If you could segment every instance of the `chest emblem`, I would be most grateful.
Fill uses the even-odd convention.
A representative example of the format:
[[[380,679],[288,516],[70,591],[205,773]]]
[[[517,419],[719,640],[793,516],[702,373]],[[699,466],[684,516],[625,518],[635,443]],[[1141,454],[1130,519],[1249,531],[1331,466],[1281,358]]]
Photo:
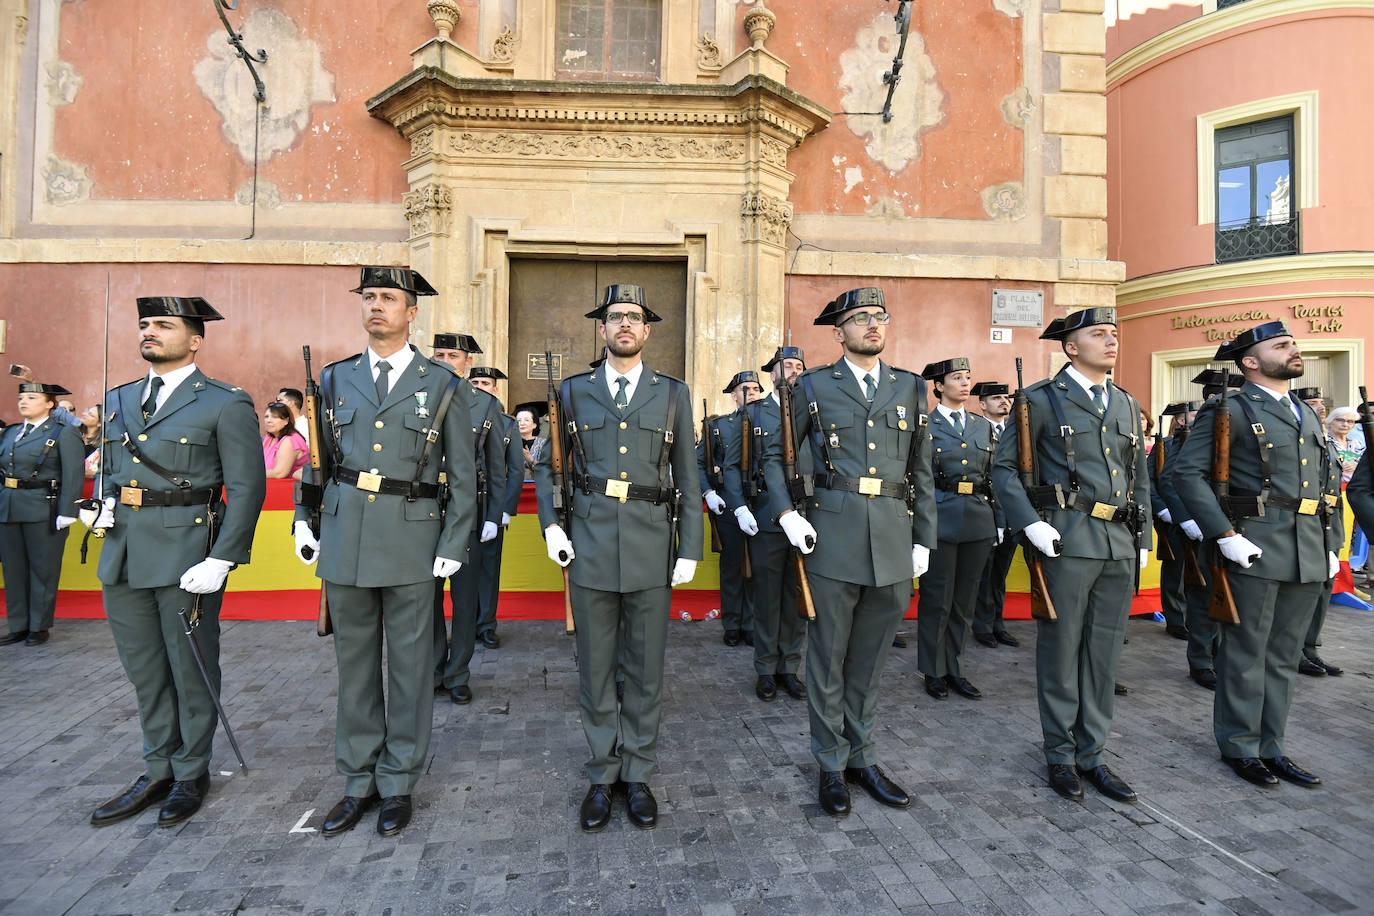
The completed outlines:
[[[414,393],[416,404],[415,412],[417,417],[424,418],[429,417],[429,411],[427,405],[427,392],[423,391],[419,391]]]
[[[829,435],[829,444],[831,448],[835,448],[839,447],[840,442],[838,434],[832,431]]]

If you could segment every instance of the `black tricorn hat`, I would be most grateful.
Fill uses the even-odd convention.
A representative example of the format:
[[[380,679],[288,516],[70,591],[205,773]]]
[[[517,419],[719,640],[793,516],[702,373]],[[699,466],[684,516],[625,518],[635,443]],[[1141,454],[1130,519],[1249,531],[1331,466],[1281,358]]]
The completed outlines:
[[[884,295],[881,289],[874,287],[864,287],[846,291],[827,304],[814,321],[813,325],[836,325],[839,317],[845,312],[856,308],[876,306],[886,309]]]
[[[776,349],[772,358],[760,368],[764,373],[771,373],[777,364],[786,359],[795,359],[802,362],[804,369],[805,365],[804,352],[803,348],[791,346],[781,346]]]
[[[938,362],[927,364],[921,374],[924,379],[932,381],[940,381],[950,373],[960,371],[972,371],[967,357],[959,357],[951,358]]]
[[[21,382],[18,387],[19,393],[36,393],[53,396],[65,395],[69,395],[72,393],[63,386],[55,384],[31,382]]]
[[[971,389],[971,394],[976,397],[983,398],[1000,395],[1010,395],[1010,389],[1008,384],[994,381],[977,382]]]
[[[392,288],[409,292],[417,296],[427,296],[438,295],[438,291],[431,286],[418,272],[408,268],[370,266],[362,268],[359,286],[350,292],[360,293],[367,288]]]
[[[1208,368],[1198,373],[1191,381],[1195,384],[1199,384],[1209,388],[1214,388],[1219,391],[1223,384],[1232,388],[1240,388],[1244,383],[1244,378],[1242,374],[1225,370]]]
[[[517,404],[512,411],[512,415],[518,414],[521,410],[530,411],[536,419],[543,417],[548,414],[547,401],[530,401]]]
[[[752,370],[742,370],[734,375],[722,392],[728,394],[740,385],[749,382],[759,384],[759,378],[757,373]]]
[[[1249,348],[1262,341],[1282,336],[1293,336],[1283,319],[1258,325],[1243,332],[1235,338],[1220,345],[1214,357],[1219,360],[1223,359],[1234,360],[1241,358]]]
[[[483,354],[482,350],[473,337],[469,335],[444,332],[434,334],[432,349],[438,349],[459,350],[471,354]]]
[[[471,367],[468,375],[469,379],[476,378],[490,378],[494,380],[504,380],[509,378],[500,368],[485,366]]]
[[[1300,400],[1306,401],[1311,400],[1319,400],[1323,399],[1323,394],[1320,387],[1306,387],[1293,389],[1293,394]]]
[[[1161,412],[1161,416],[1176,416],[1185,414],[1191,409],[1196,409],[1190,407],[1190,402],[1177,402],[1167,405]]]
[[[1117,325],[1117,313],[1115,307],[1096,307],[1073,312],[1063,318],[1054,318],[1040,335],[1040,339],[1062,340],[1071,332],[1087,327],[1105,324]]]
[[[140,297],[136,299],[138,318],[163,317],[176,317],[197,319],[201,321],[221,320],[224,316],[217,312],[208,301],[200,297],[187,297],[160,296],[156,297]]]
[[[608,353],[608,348],[603,347],[601,354],[595,359],[588,363],[589,368],[594,370],[600,367],[606,360]]]
[[[648,308],[645,302],[644,290],[641,286],[630,284],[611,284],[606,288],[601,303],[591,312],[586,313],[585,317],[604,321],[604,316],[610,306],[618,304],[632,304],[637,305],[642,309],[645,322],[653,322],[662,321],[661,317]]]

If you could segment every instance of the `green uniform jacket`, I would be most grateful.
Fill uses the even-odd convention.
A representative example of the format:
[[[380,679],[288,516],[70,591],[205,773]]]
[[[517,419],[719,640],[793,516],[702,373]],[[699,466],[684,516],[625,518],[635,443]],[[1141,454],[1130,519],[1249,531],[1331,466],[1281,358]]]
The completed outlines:
[[[51,415],[20,440],[22,424],[18,423],[6,428],[0,438],[0,467],[6,477],[24,480],[56,480],[59,484],[56,515],[75,517],[84,479],[84,445],[76,428],[62,423]],[[48,521],[51,516],[47,490],[0,487],[0,523],[31,523]]]
[[[505,490],[502,500],[502,510],[513,519],[517,514],[524,481],[524,468],[523,445],[515,418],[503,413],[503,424],[502,437],[505,450],[505,467],[506,479]]]
[[[992,498],[981,490],[991,486],[991,470],[997,438],[992,423],[981,416],[967,412],[964,431],[961,435],[939,410],[931,410],[929,427],[933,452],[932,469],[937,488],[935,494],[937,508],[939,541],[960,543],[995,538],[997,526]],[[964,494],[945,489],[938,484],[942,479],[950,485],[965,481],[979,487],[979,492]]]
[[[225,497],[213,545],[206,550],[206,506],[134,507],[116,503],[113,527],[106,533],[97,572],[101,582],[110,586],[125,581],[133,588],[148,589],[176,585],[185,571],[208,556],[240,565],[248,564],[257,521],[266,495],[265,469],[256,411],[250,397],[242,390],[206,376],[197,369],[181,382],[145,425],[140,404],[146,377],[109,391],[104,406],[107,437],[106,469],[102,479],[102,495],[118,498],[122,486],[167,491],[177,487],[138,462],[118,440],[125,431],[149,458],[190,483],[192,489],[223,487]]]
[[[507,460],[506,456],[505,419],[499,400],[489,393],[469,384],[470,408],[474,439],[482,439],[482,449],[479,455],[474,441],[474,475],[479,467],[485,470],[485,492],[478,494],[482,509],[482,516],[478,519],[474,513],[474,527],[480,528],[483,522],[491,521],[499,526],[506,502]],[[483,428],[490,424],[483,438]]]
[[[703,521],[694,450],[694,425],[688,385],[645,366],[624,413],[616,409],[602,368],[565,379],[561,390],[564,430],[554,432],[563,436],[566,473],[573,471],[574,451],[565,425],[575,420],[587,462],[586,472],[597,477],[657,488],[660,456],[665,439],[669,398],[676,395],[677,403],[669,455],[671,480],[683,493],[677,557],[699,560],[703,557]],[[669,582],[669,542],[668,507],[637,499],[620,500],[595,491],[586,493],[578,488],[572,496],[570,537],[576,556],[569,568],[572,583],[586,588],[623,593],[666,587]],[[541,528],[561,523],[554,510],[550,447],[538,459],[534,472]]]
[[[1170,478],[1184,505],[1208,538],[1216,538],[1232,527],[1263,550],[1263,554],[1248,570],[1228,562],[1229,573],[1290,582],[1316,582],[1328,579],[1328,552],[1337,545],[1322,514],[1305,515],[1267,505],[1264,515],[1229,520],[1211,489],[1215,417],[1221,399],[1213,398],[1201,407]],[[1233,497],[1260,494],[1262,484],[1259,442],[1239,399],[1246,398],[1264,431],[1269,449],[1272,493],[1294,499],[1321,499],[1324,490],[1323,461],[1327,459],[1326,436],[1313,409],[1297,401],[1302,419],[1301,429],[1291,410],[1250,381],[1227,400],[1230,417],[1229,487]]]
[[[1127,391],[1113,384],[1105,414],[1099,414],[1088,393],[1062,369],[1057,375],[1027,387],[1037,486],[1059,484],[1067,495],[1071,488],[1065,443],[1049,398],[1051,385],[1057,395],[1072,437],[1078,479],[1079,501],[1108,503],[1119,507],[1133,501],[1142,508],[1145,518],[1139,544],[1142,549],[1152,547],[1148,457],[1141,437],[1139,404]],[[1130,525],[1097,518],[1075,510],[1054,508],[1046,512],[1046,520],[1060,533],[1061,555],[1089,559],[1136,560],[1135,534]],[[992,473],[995,492],[1011,530],[1020,531],[1041,519],[1019,477],[1017,458],[1018,434],[1014,411],[999,441]]]
[[[871,405],[849,367],[842,360],[833,365],[814,368],[806,372],[815,394],[818,416],[811,416],[801,377],[793,388],[793,429],[798,441],[799,468],[814,467],[818,481],[826,471],[825,456],[814,433],[824,436],[836,474],[852,478],[875,477],[890,483],[903,483],[915,432],[922,430],[911,477],[916,492],[913,511],[904,499],[816,487],[807,502],[806,517],[817,532],[817,550],[806,558],[807,570],[838,581],[868,586],[885,586],[913,578],[912,547],[915,542],[933,549],[937,542],[937,519],[931,467],[931,442],[923,427],[927,397],[924,380],[910,372],[880,362],[878,387]],[[767,443],[764,458],[765,477],[774,517],[793,509],[783,474],[781,436]]]
[[[781,531],[777,521],[777,514],[769,500],[763,468],[763,455],[779,434],[781,415],[779,402],[770,394],[741,408],[750,419],[751,437],[750,474],[746,476],[741,469],[742,451],[742,431],[733,451],[727,454],[724,469],[726,500],[729,505],[747,505],[754,515],[760,531],[776,533]],[[744,492],[750,477],[760,491],[752,498]]]
[[[420,480],[436,484],[441,469],[448,476],[449,496],[444,508],[436,498],[407,499],[404,495],[374,494],[334,480],[323,481],[320,553],[316,573],[321,579],[342,585],[373,588],[431,581],[435,556],[468,563],[468,545],[476,514],[476,481],[471,413],[473,387],[461,378]],[[414,477],[426,436],[444,391],[456,376],[447,365],[427,358],[414,349],[411,362],[395,381],[383,404],[377,404],[376,388],[366,352],[332,364],[322,374],[321,396],[326,415],[319,447],[330,451],[342,467],[408,482]],[[314,483],[314,471],[307,465],[303,470],[303,482]],[[295,520],[308,519],[308,509],[298,505]]]
[[[1374,454],[1374,447],[1368,447],[1360,459],[1345,490],[1345,497],[1348,501],[1354,514],[1356,523],[1368,534],[1374,532],[1374,470],[1371,466],[1371,454]]]
[[[697,443],[696,449],[699,483],[703,493],[713,488],[725,502],[730,513],[745,504],[741,489],[732,488],[729,476],[732,470],[737,477],[741,450],[743,408],[737,408],[728,414],[711,418],[706,425],[712,436],[712,456],[719,471],[720,486],[713,486],[710,481],[717,475],[715,470],[706,468],[705,457],[706,453],[704,440]],[[734,524],[734,519],[730,518],[729,523]]]

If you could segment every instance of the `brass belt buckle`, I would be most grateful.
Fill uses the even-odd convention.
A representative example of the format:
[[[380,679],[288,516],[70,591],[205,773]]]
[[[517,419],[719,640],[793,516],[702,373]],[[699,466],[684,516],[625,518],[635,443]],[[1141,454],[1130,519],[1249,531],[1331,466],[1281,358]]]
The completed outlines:
[[[1308,498],[1301,499],[1297,512],[1302,515],[1315,515],[1319,504],[1319,500]]]
[[[382,475],[359,471],[356,485],[357,489],[375,493],[380,492],[380,487],[383,479]]]
[[[7,476],[4,479],[4,486],[7,488],[14,489],[18,488],[19,479]]]
[[[125,486],[121,486],[120,491],[120,502],[126,505],[138,507],[143,505],[143,489],[135,488]]]
[[[957,491],[959,494],[970,495],[974,493],[974,486],[972,482],[962,481],[957,483]]]
[[[605,490],[605,495],[618,499],[622,502],[627,501],[629,484],[627,481],[607,480]]]
[[[872,477],[858,477],[859,493],[871,497],[881,495],[881,479]]]
[[[1095,502],[1091,514],[1094,518],[1110,521],[1114,519],[1117,511],[1117,507],[1111,504],[1099,502]]]
[[[1339,502],[1338,496],[1334,494],[1325,494],[1324,497],[1330,507],[1335,508]]]

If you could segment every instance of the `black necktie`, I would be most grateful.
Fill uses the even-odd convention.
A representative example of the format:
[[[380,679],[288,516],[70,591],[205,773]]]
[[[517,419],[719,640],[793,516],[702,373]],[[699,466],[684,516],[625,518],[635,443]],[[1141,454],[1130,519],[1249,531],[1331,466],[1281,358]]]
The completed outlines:
[[[141,407],[143,415],[145,421],[151,418],[157,409],[157,401],[158,395],[164,383],[163,379],[159,376],[153,375],[150,382],[148,395]]]
[[[628,401],[626,391],[628,383],[628,379],[624,376],[619,376],[616,381],[618,390],[615,401],[618,409],[623,411],[627,407]]]
[[[25,422],[22,427],[18,438],[21,439],[27,436],[31,428],[29,423]]]
[[[873,402],[876,392],[876,385],[872,376],[866,374],[864,377],[866,399],[870,402]]]
[[[389,393],[390,386],[389,381],[389,374],[391,367],[387,361],[382,360],[377,363],[376,393],[379,406],[384,401]]]

